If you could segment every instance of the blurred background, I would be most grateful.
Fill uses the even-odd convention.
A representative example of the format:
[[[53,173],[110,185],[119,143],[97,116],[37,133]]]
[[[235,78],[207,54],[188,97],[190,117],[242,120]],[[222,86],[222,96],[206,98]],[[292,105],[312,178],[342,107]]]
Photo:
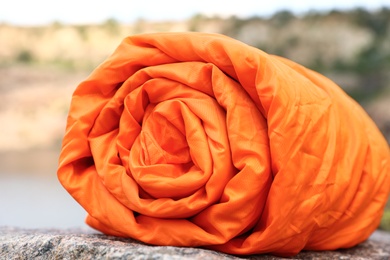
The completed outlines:
[[[119,1],[63,0],[55,1],[37,0],[33,1],[13,0],[0,3],[0,215],[0,225],[15,226],[31,228],[50,227],[64,228],[73,227],[84,227],[85,212],[66,192],[57,181],[56,172],[59,153],[72,93],[78,84],[100,63],[111,53],[125,36],[149,32],[196,31],[225,34],[270,53],[286,57],[326,75],[338,84],[363,106],[376,123],[390,143],[390,1],[359,0],[339,1],[280,0],[266,1],[245,0],[235,1],[205,0],[191,1],[167,0]],[[386,212],[381,227],[390,229],[390,215]]]

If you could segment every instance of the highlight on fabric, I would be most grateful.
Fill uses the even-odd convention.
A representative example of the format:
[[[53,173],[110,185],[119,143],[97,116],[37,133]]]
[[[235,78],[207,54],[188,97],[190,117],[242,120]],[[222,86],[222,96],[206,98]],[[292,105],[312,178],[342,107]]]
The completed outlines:
[[[86,221],[91,227],[110,235],[133,238],[154,245],[202,247],[238,255],[265,253],[287,256],[296,254],[302,250],[329,250],[352,247],[368,238],[379,224],[390,190],[390,154],[387,142],[365,111],[338,86],[326,77],[286,59],[269,54],[223,35],[198,33],[158,33],[131,36],[125,39],[108,59],[93,71],[91,75],[76,88],[72,98],[59,162],[58,177],[63,186],[88,213]]]

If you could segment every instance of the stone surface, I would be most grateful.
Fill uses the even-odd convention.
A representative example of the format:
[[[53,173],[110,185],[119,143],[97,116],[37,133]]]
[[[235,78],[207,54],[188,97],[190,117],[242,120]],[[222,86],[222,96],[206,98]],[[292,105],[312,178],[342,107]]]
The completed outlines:
[[[139,260],[144,259],[162,259],[166,260],[185,259],[249,259],[253,260],[260,259],[282,259],[277,257],[266,255],[259,255],[244,257],[239,257],[199,248],[187,248],[164,246],[156,246],[146,245],[135,240],[118,238],[101,234],[90,230],[77,229],[71,230],[39,229],[25,229],[6,227],[0,227],[0,259],[135,259]],[[376,231],[369,240],[351,249],[321,252],[303,252],[290,259],[390,259],[390,233],[381,231]]]

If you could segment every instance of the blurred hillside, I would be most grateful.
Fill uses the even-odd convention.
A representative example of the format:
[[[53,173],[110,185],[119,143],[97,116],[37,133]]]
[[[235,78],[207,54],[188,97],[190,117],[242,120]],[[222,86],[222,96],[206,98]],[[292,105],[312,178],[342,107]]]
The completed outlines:
[[[186,21],[180,22],[170,22],[152,23],[141,20],[131,25],[122,25],[113,19],[108,20],[99,25],[76,25],[72,26],[55,23],[45,27],[14,27],[6,24],[0,25],[0,64],[4,65],[19,62],[26,63],[53,64],[68,69],[86,69],[90,70],[98,65],[103,59],[109,55],[124,37],[134,34],[161,31],[198,31],[225,34],[270,53],[286,57],[329,76],[338,82],[344,88],[360,101],[379,93],[388,85],[390,75],[389,71],[390,65],[390,9],[384,8],[375,12],[370,12],[360,9],[347,12],[333,11],[329,13],[309,13],[301,17],[295,17],[290,11],[280,11],[268,19],[257,17],[246,19],[231,17],[226,19],[197,15]]]
[[[133,24],[120,24],[112,18],[99,25],[67,25],[56,23],[43,27],[17,27],[5,24],[0,24],[0,95],[2,101],[0,105],[0,120],[2,124],[0,131],[0,165],[6,165],[5,160],[10,164],[12,152],[51,148],[58,149],[66,120],[66,115],[72,92],[80,81],[112,52],[124,37],[135,34],[151,32],[188,31],[198,31],[225,34],[270,53],[286,57],[326,75],[337,83],[354,98],[363,105],[390,142],[390,10],[385,8],[374,12],[358,9],[346,12],[333,11],[328,13],[311,13],[298,17],[287,11],[281,11],[269,18],[253,17],[249,19],[210,17],[197,15],[185,21],[152,23],[141,19]]]

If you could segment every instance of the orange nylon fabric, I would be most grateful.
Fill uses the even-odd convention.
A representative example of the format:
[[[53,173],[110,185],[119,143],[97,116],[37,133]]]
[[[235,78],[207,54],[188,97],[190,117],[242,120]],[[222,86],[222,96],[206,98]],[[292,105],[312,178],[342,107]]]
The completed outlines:
[[[296,254],[303,249],[322,250],[351,247],[365,240],[378,227],[390,188],[390,159],[389,146],[377,128],[361,107],[330,80],[289,60],[268,54],[240,42],[221,35],[196,33],[158,33],[132,36],[124,39],[114,53],[75,89],[70,108],[58,172],[59,181],[88,213],[86,221],[90,226],[107,234],[134,238],[150,244],[196,247],[200,246],[233,254],[271,253],[284,256]]]

